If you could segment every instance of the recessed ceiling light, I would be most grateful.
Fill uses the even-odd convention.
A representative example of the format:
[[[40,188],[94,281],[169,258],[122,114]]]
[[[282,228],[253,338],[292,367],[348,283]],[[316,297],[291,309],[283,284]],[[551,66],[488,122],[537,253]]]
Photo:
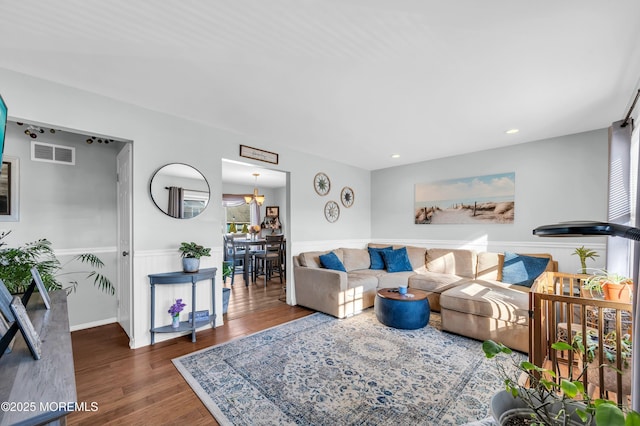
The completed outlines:
[[[400,156],[400,154],[393,154],[392,153],[391,158],[399,158]]]
[[[519,132],[519,129],[513,128],[514,129],[510,129],[504,132],[507,134],[515,134]]]

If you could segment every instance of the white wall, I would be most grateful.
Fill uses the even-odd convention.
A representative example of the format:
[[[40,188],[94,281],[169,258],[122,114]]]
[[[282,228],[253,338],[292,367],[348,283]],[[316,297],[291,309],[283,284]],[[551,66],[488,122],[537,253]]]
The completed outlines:
[[[594,248],[601,256],[593,266],[602,266],[605,248],[603,238],[541,238],[532,235],[532,230],[538,226],[573,220],[593,220],[606,221],[608,136],[606,128],[594,131],[468,154],[375,171],[372,175],[372,236],[373,240],[412,242],[429,246],[473,247],[479,250],[535,252],[551,252],[559,261],[561,270],[574,273],[579,267],[578,257],[570,255],[574,248],[583,245]],[[416,225],[414,219],[415,184],[458,178],[493,174],[504,172],[515,172],[515,219],[514,224]]]
[[[0,68],[0,92],[8,105],[10,117],[54,125],[58,127],[133,141],[133,300],[134,306],[132,347],[149,344],[149,293],[148,274],[176,270],[181,267],[176,249],[181,241],[196,241],[213,248],[212,257],[203,259],[201,267],[222,266],[222,241],[220,236],[224,220],[222,204],[221,158],[248,161],[238,156],[240,143],[279,153],[280,164],[269,168],[290,172],[288,199],[290,215],[287,219],[288,254],[299,252],[301,247],[308,248],[322,245],[325,241],[366,240],[370,235],[370,172],[334,161],[311,156],[285,148],[273,141],[249,139],[240,135],[141,108],[72,88],[34,78]],[[187,163],[201,171],[210,184],[212,194],[211,205],[198,217],[188,220],[173,219],[158,211],[149,195],[149,180],[156,169],[165,164],[173,162]],[[324,219],[323,208],[328,199],[339,201],[339,191],[346,184],[355,190],[356,198],[354,206],[343,211],[339,221],[331,225]],[[316,194],[312,184],[314,175],[320,171],[327,173],[333,182],[329,196],[321,197]],[[207,308],[210,293],[204,284],[197,289],[200,293],[198,309]],[[175,296],[170,288],[164,294],[158,294],[157,305],[168,307]],[[216,311],[221,313],[221,287],[217,287]],[[169,322],[163,311],[157,314],[158,321]],[[288,291],[288,298],[294,298],[293,291]],[[221,324],[222,319],[220,315],[216,323]],[[182,294],[177,286],[174,292]]]

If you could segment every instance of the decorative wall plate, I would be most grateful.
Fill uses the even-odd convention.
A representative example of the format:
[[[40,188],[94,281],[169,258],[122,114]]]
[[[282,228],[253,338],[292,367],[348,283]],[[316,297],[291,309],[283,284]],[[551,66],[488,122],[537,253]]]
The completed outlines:
[[[329,193],[331,184],[328,176],[324,173],[320,172],[315,175],[314,180],[314,189],[319,195],[323,196]]]
[[[340,213],[340,209],[338,204],[334,201],[328,201],[325,205],[324,211],[325,217],[326,218],[328,222],[332,223],[337,221],[339,217]]]
[[[349,187],[345,187],[342,189],[341,194],[341,201],[344,206],[348,208],[352,206],[354,202],[354,191]]]

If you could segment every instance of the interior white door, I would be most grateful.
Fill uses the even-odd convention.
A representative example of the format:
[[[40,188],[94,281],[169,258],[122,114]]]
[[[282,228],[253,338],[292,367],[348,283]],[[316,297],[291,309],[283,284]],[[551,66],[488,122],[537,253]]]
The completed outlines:
[[[131,170],[132,166],[131,143],[127,143],[117,156],[117,203],[118,221],[117,227],[118,253],[117,272],[118,276],[117,295],[118,301],[117,320],[129,337],[132,338],[133,323],[132,306],[132,275],[131,246],[132,234],[131,230],[132,214],[132,187]]]

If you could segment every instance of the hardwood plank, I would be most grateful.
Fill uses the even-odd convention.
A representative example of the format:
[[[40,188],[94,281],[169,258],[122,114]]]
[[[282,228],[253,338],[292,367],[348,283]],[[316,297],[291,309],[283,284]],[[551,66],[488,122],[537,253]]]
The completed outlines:
[[[225,324],[217,328],[198,331],[197,342],[192,343],[189,335],[161,342],[155,345],[132,350],[128,346],[128,338],[118,324],[114,324],[73,332],[72,339],[78,402],[98,402],[98,412],[74,412],[67,417],[68,425],[177,424],[204,425],[217,425],[216,421],[175,368],[171,359],[211,346],[222,343],[311,314],[313,311],[297,306],[289,306],[278,298],[283,296],[279,279],[271,280],[265,288],[262,281],[246,286],[238,274],[232,289],[228,312],[225,316]]]

